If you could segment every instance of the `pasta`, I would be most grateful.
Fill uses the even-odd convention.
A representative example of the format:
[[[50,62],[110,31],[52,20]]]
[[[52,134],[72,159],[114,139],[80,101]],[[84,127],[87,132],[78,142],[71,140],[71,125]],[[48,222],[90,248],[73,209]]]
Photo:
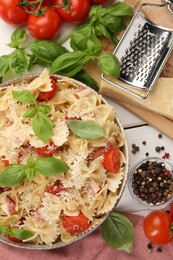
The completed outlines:
[[[51,83],[48,71],[44,70],[41,75],[29,82],[25,80],[2,88],[0,91],[0,114],[1,118],[0,127],[0,167],[1,173],[5,168],[4,161],[7,160],[10,164],[25,164],[30,157],[36,159],[41,157],[34,148],[41,148],[53,143],[57,148],[52,156],[65,162],[69,168],[67,172],[51,176],[44,176],[38,173],[32,180],[26,179],[20,184],[9,188],[4,187],[0,187],[0,225],[11,226],[31,231],[34,235],[30,238],[22,241],[25,243],[32,243],[37,245],[42,244],[51,245],[58,240],[65,242],[73,241],[79,234],[70,234],[63,225],[63,218],[65,215],[70,216],[77,216],[80,212],[86,216],[91,225],[89,230],[96,226],[101,221],[101,217],[108,213],[114,206],[117,200],[120,187],[125,177],[126,169],[126,157],[124,153],[124,149],[125,137],[121,130],[117,122],[115,112],[112,107],[104,102],[101,95],[97,94],[90,89],[79,85],[75,81],[62,77],[56,78],[57,90],[55,95],[49,100],[41,103],[50,106],[50,112],[49,117],[53,123],[53,130],[51,138],[46,144],[35,133],[32,127],[32,119],[22,117],[27,109],[33,107],[33,105],[27,105],[14,99],[12,94],[12,90],[29,90],[36,100],[40,92],[46,92],[51,90]],[[104,137],[93,139],[82,138],[76,135],[69,127],[67,123],[69,119],[71,120],[76,119],[82,121],[88,120],[101,126],[104,132]],[[102,162],[104,158],[103,147],[105,151],[111,147],[117,147],[120,152],[120,168],[118,173],[114,174],[105,169]],[[64,187],[56,194],[50,193],[50,187],[53,187],[57,181]],[[13,212],[9,208],[9,198],[14,206]],[[96,155],[98,150],[102,149],[100,154]]]

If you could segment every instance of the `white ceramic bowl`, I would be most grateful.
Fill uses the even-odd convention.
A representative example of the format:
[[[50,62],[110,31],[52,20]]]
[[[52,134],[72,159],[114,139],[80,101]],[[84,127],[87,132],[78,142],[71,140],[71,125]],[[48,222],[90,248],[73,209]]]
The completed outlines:
[[[101,225],[109,215],[110,213],[117,204],[121,197],[126,183],[128,171],[129,158],[128,157],[128,148],[126,138],[125,139],[125,143],[121,149],[125,156],[127,161],[126,162],[124,176],[119,187],[115,196],[115,202],[111,210],[108,212],[104,214],[99,218],[99,222],[91,229],[78,235],[74,240],[67,242],[63,242],[58,240],[51,245],[44,245],[46,244],[39,245],[35,245],[31,243],[15,243],[8,239],[9,238],[1,234],[0,235],[0,241],[6,244],[16,247],[28,249],[32,249],[45,250],[58,248],[63,247],[72,243],[79,240],[87,235],[88,235]],[[0,87],[5,87],[10,85],[19,83],[23,81],[31,82],[34,78],[39,76],[39,74],[30,74],[32,75],[28,75],[16,78],[8,81],[0,85]],[[72,79],[70,79],[71,80],[80,87],[88,88],[87,86],[80,82],[76,80]],[[121,123],[119,119],[120,118],[116,118],[117,124],[118,124],[123,135],[125,136],[125,134]],[[52,75],[57,79],[65,79],[70,80],[66,77],[63,77],[58,75]],[[102,101],[107,104],[107,103],[103,97]],[[98,94],[93,90],[92,90],[94,95]]]

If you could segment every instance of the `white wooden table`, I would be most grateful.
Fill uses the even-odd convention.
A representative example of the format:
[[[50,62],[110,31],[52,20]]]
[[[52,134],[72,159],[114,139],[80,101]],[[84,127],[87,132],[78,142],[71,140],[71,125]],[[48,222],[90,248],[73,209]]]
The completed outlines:
[[[150,156],[157,156],[162,157],[165,151],[171,155],[168,161],[173,162],[173,140],[170,139],[163,135],[163,136],[160,140],[158,137],[159,132],[150,126],[149,126],[143,121],[117,104],[113,101],[108,98],[106,98],[109,103],[114,107],[117,113],[118,117],[119,117],[124,128],[126,133],[129,150],[129,159],[130,165],[129,169],[138,161],[146,157],[145,155],[147,151]],[[136,214],[145,216],[149,212],[147,210],[136,203],[131,197],[129,193],[127,185],[126,185],[125,189],[121,198],[117,206],[117,211],[132,212]],[[5,45],[10,42],[10,38],[12,33],[16,28],[7,24],[0,19],[0,55],[3,55],[11,53],[12,49]],[[72,30],[73,26],[66,24],[64,24],[60,34],[59,39],[63,38],[70,30]],[[135,154],[131,154],[131,147],[133,143],[140,147],[140,151]],[[29,73],[34,73],[42,71],[43,68],[36,66],[29,71]],[[157,145],[165,147],[165,150],[158,153],[154,150]],[[64,45],[69,49],[69,41]],[[12,76],[11,75],[7,75],[5,80]],[[30,36],[29,36],[29,41],[34,39]],[[141,144],[144,141],[146,141],[146,145]]]

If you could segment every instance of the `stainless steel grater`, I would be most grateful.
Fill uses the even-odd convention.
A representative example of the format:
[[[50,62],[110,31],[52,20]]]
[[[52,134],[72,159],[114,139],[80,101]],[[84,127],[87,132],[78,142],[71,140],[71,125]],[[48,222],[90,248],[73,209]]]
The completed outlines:
[[[120,61],[120,83],[115,82],[104,74],[101,76],[103,80],[140,98],[144,99],[148,96],[160,74],[170,54],[173,49],[173,28],[165,28],[157,25],[149,20],[142,12],[142,8],[147,6],[156,7],[163,7],[167,5],[169,10],[173,15],[173,0],[168,0],[161,4],[145,3],[140,6],[134,15],[130,23],[113,53]],[[125,87],[120,85],[121,81],[126,83],[130,86],[142,91],[137,91]]]

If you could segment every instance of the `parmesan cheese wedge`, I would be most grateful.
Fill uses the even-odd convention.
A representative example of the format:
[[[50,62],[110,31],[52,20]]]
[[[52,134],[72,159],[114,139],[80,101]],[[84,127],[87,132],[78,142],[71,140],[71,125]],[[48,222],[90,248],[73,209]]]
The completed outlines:
[[[101,80],[100,89],[101,90],[99,90],[101,94],[110,97],[115,100],[121,101],[125,103],[133,105],[150,111],[164,116],[173,119],[173,78],[159,78],[149,95],[146,99],[141,99],[135,96],[108,83],[103,80]],[[127,84],[123,83],[118,80],[114,80],[114,82],[116,82],[120,85],[127,88]],[[141,90],[137,90],[133,88],[134,92],[140,93]],[[132,89],[132,87],[129,88]]]

